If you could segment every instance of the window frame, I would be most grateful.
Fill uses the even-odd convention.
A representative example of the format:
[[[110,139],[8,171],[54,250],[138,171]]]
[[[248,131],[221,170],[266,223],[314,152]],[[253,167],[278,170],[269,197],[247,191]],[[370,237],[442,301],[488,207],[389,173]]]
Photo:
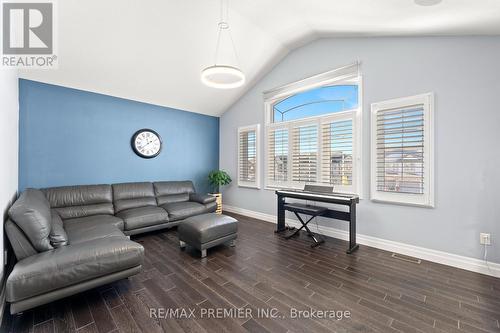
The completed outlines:
[[[414,206],[433,208],[435,207],[434,161],[435,157],[434,152],[434,111],[435,113],[434,92],[388,100],[371,104],[371,183],[370,196],[372,201]],[[424,123],[424,149],[423,153],[424,163],[424,194],[402,193],[381,191],[377,190],[377,153],[376,155],[377,143],[376,137],[377,129],[377,112],[391,109],[400,109],[410,107],[417,105],[423,105]]]
[[[238,144],[237,149],[237,169],[238,187],[261,189],[260,174],[260,124],[251,125],[238,127],[237,136],[237,140]],[[255,172],[255,182],[251,182],[241,181],[240,176],[241,169],[240,168],[240,143],[241,133],[247,132],[251,132],[255,130],[255,147],[256,151]]]
[[[360,72],[360,62],[355,63],[330,71],[320,74],[264,92],[265,131],[264,135],[264,189],[271,190],[291,188],[302,189],[305,184],[292,181],[292,154],[293,150],[292,141],[292,129],[298,125],[317,124],[318,128],[318,151],[317,155],[318,167],[318,176],[316,184],[326,186],[321,181],[322,140],[321,127],[325,121],[352,119],[353,133],[353,164],[352,185],[348,189],[334,185],[334,192],[357,194],[361,199],[363,195],[362,166],[362,131],[363,123],[362,119],[363,101],[363,78]],[[356,84],[358,88],[358,108],[316,116],[306,117],[296,120],[273,123],[273,105],[293,95],[324,86],[341,85],[348,85]],[[270,129],[279,129],[285,127],[288,131],[288,153],[287,182],[279,183],[270,182],[268,175],[270,154],[269,149],[269,137]]]

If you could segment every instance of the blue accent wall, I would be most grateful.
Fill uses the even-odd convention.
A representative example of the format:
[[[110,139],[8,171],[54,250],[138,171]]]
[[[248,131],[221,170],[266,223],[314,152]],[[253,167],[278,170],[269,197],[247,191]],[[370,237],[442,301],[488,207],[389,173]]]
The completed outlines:
[[[73,89],[27,80],[19,79],[19,101],[20,105],[19,120],[19,190],[31,187],[37,188],[68,185],[167,180],[193,180],[198,191],[206,193],[209,189],[206,178],[209,171],[218,168],[219,154],[219,118]],[[152,159],[144,159],[137,156],[133,151],[130,144],[132,135],[141,128],[150,128],[159,133],[163,141],[163,147],[160,155]]]

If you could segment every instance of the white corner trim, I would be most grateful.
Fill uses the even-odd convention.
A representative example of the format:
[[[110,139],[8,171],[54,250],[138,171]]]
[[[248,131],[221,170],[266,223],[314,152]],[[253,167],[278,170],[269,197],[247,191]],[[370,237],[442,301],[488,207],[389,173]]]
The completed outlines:
[[[487,275],[495,277],[500,277],[500,264],[496,263],[486,262],[482,260],[458,255],[450,253],[407,244],[383,239],[365,235],[357,234],[357,243],[391,252],[396,252],[402,254],[433,262]],[[229,212],[239,214],[272,223],[276,223],[276,216],[272,215],[232,206],[224,205],[223,210]],[[344,240],[348,240],[348,232],[343,230],[324,226],[318,226],[320,234]],[[300,226],[299,222],[293,219],[286,218],[286,224],[296,227]]]

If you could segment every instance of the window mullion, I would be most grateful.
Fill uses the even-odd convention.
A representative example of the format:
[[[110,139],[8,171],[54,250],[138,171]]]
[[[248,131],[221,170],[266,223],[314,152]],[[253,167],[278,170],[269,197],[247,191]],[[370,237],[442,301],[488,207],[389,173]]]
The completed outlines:
[[[318,119],[316,123],[317,129],[317,169],[316,182],[318,183],[322,183],[323,179],[322,180],[323,167],[322,162],[323,140],[323,133],[321,124],[322,124],[321,118],[319,119]]]

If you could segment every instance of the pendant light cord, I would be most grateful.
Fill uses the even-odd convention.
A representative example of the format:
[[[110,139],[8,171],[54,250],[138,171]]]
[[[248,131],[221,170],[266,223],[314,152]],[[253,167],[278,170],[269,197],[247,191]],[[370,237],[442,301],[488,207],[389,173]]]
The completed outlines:
[[[216,66],[217,64],[218,54],[220,42],[221,36],[221,32],[222,30],[219,23],[217,35],[217,39],[215,52],[214,59],[214,65]]]
[[[224,1],[228,2],[229,0],[220,0],[220,19],[218,25],[218,29],[216,47],[214,59],[214,65],[217,66],[217,61],[219,53],[220,43],[222,32],[223,30],[227,30],[230,39],[233,52],[237,66],[239,66],[239,59],[231,32],[228,22],[229,10],[229,6],[227,2],[224,12]],[[225,13],[225,18],[224,16]]]

